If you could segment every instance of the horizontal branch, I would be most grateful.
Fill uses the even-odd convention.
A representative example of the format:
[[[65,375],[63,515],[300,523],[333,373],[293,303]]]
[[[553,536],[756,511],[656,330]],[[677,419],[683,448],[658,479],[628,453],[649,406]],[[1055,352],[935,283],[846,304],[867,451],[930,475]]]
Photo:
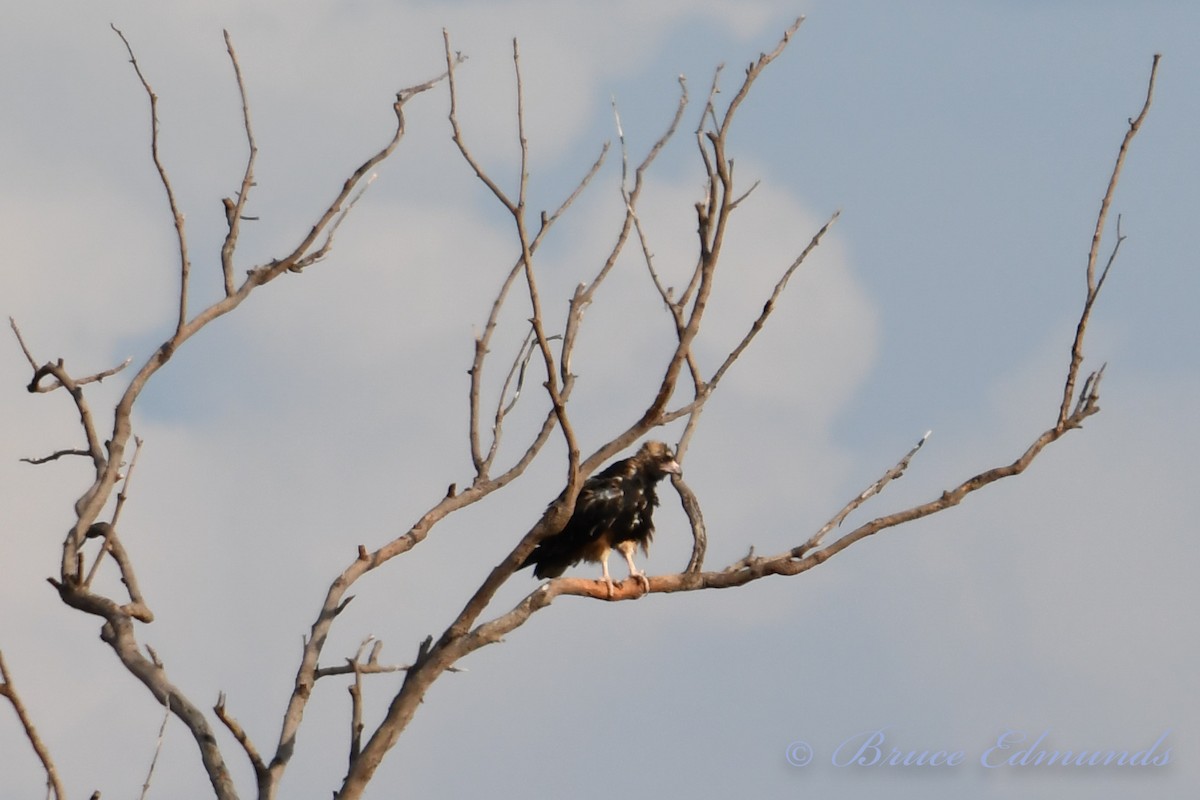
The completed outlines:
[[[35,465],[39,465],[51,462],[66,456],[75,456],[90,457],[91,453],[87,450],[75,449],[65,449],[56,451],[44,457],[22,457],[19,461]]]
[[[314,673],[314,677],[318,679],[325,677],[340,675],[367,674],[384,674],[407,671],[412,668],[412,664],[401,664],[357,663],[353,658],[347,658],[345,664],[327,667],[319,667]]]

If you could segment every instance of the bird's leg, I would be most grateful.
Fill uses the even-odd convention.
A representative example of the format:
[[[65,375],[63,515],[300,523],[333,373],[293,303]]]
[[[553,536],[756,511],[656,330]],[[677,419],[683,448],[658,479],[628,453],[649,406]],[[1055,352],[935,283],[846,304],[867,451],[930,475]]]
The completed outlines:
[[[602,580],[606,584],[608,599],[612,599],[614,592],[614,585],[611,579],[607,563],[608,559],[609,551],[606,549],[601,559],[602,570],[603,574]]]
[[[638,569],[635,564],[633,558],[633,553],[636,548],[636,544],[631,541],[619,543],[618,546],[627,563],[629,571],[630,577],[637,579],[642,585],[644,594],[650,591],[649,581],[645,573]]]

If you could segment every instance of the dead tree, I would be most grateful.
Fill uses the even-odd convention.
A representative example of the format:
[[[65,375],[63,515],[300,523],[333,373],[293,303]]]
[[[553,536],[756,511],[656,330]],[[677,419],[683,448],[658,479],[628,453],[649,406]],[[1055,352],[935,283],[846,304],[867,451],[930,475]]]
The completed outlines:
[[[240,797],[213,729],[216,720],[230,731],[255,772],[258,798],[276,798],[319,679],[340,675],[353,676],[349,766],[335,797],[360,798],[381,762],[406,728],[432,683],[477,649],[497,642],[563,594],[623,602],[650,592],[682,592],[737,587],[771,575],[798,575],[821,564],[867,536],[946,510],[991,483],[1022,473],[1041,452],[1097,412],[1102,369],[1083,373],[1084,341],[1090,315],[1123,241],[1119,229],[1107,258],[1100,254],[1114,192],[1128,148],[1150,108],[1158,59],[1154,59],[1142,109],[1130,119],[1098,215],[1085,270],[1085,291],[1060,398],[1047,427],[1012,460],[969,477],[925,502],[878,516],[849,531],[840,530],[844,519],[904,473],[926,438],[836,512],[825,525],[780,554],[747,556],[715,570],[704,565],[707,536],[698,499],[679,475],[671,477],[695,536],[692,557],[681,572],[648,577],[648,588],[626,579],[611,594],[601,581],[574,577],[550,579],[505,611],[492,610],[493,600],[539,541],[563,528],[586,477],[656,428],[681,420],[677,457],[684,459],[706,403],[771,317],[786,286],[839,216],[835,211],[789,264],[779,264],[778,281],[743,336],[714,368],[704,366],[692,346],[705,319],[727,232],[755,184],[742,188],[728,147],[737,112],[764,70],[785,51],[803,20],[797,19],[774,48],[745,67],[726,103],[719,99],[720,68],[709,85],[693,135],[706,186],[695,205],[696,258],[687,284],[678,293],[660,280],[638,210],[648,170],[682,125],[690,98],[682,78],[677,108],[666,130],[640,160],[632,158],[616,116],[624,214],[611,250],[599,260],[590,279],[576,286],[562,318],[548,311],[538,283],[538,249],[579,195],[589,188],[609,152],[607,144],[574,189],[555,210],[532,216],[527,201],[530,178],[520,51],[512,43],[520,176],[511,185],[496,179],[474,155],[458,115],[456,72],[462,61],[445,35],[445,65],[441,75],[395,94],[395,128],[383,146],[349,175],[331,202],[292,248],[263,263],[238,270],[236,257],[258,153],[242,71],[228,34],[225,39],[242,104],[247,155],[238,190],[224,202],[227,228],[217,259],[224,295],[199,311],[190,306],[192,257],[185,220],[158,146],[157,98],[123,34],[117,31],[149,101],[151,154],[173,218],[177,242],[179,289],[173,332],[137,366],[115,406],[96,414],[88,400],[87,386],[122,372],[131,362],[84,377],[71,372],[62,358],[40,361],[14,321],[11,326],[31,368],[30,393],[65,392],[72,400],[83,436],[79,446],[26,460],[34,464],[78,456],[92,462],[92,478],[74,504],[75,523],[63,539],[61,563],[51,582],[65,604],[98,620],[102,637],[122,664],[192,734],[215,796],[224,800]],[[329,256],[339,226],[357,202],[376,167],[397,148],[405,134],[405,106],[417,96],[445,87],[449,93],[449,130],[463,160],[511,219],[515,256],[475,340],[468,387],[470,457],[474,473],[466,485],[451,484],[405,532],[373,548],[361,545],[330,583],[305,642],[275,743],[254,743],[222,697],[207,711],[172,681],[165,664],[138,639],[139,626],[154,622],[154,613],[139,590],[134,557],[121,543],[119,517],[129,495],[141,440],[135,435],[133,411],[142,391],[176,352],[214,320],[237,309],[247,297],[284,275],[298,273]],[[421,642],[410,664],[380,664],[379,643],[368,640],[344,663],[322,663],[329,634],[352,597],[348,592],[360,578],[419,547],[445,518],[520,479],[553,440],[567,452],[561,493],[485,577],[444,631]],[[573,351],[587,312],[623,252],[631,248],[639,253],[675,332],[656,387],[639,414],[592,452],[582,452],[570,402],[576,378]],[[539,426],[510,463],[497,462],[506,416],[534,383],[541,383],[546,409]],[[525,347],[496,371],[491,349],[503,309],[522,303],[530,325]],[[379,724],[369,731],[363,723],[362,682],[371,674],[403,671],[405,676]],[[4,662],[0,661],[0,694],[9,699],[46,771],[50,791],[63,797],[56,769],[19,698]],[[94,589],[94,577],[101,568],[116,569],[124,588],[120,597]],[[84,551],[89,539],[101,540],[95,556]],[[489,390],[499,401],[485,407]]]

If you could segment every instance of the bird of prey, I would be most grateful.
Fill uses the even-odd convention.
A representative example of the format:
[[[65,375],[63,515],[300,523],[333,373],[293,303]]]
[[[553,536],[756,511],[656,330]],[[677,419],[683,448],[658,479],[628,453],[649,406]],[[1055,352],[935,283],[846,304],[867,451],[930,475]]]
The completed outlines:
[[[632,553],[640,546],[646,555],[654,531],[652,513],[658,502],[655,486],[667,474],[681,474],[681,469],[671,448],[663,442],[645,442],[633,457],[615,462],[602,471],[586,480],[579,494],[573,514],[562,530],[540,542],[521,565],[521,569],[533,565],[536,579],[558,577],[569,567],[583,560],[600,563],[610,599],[613,593],[613,583],[609,573],[607,560],[612,548],[620,551],[628,565],[630,576],[639,580],[647,592],[650,584],[644,573],[635,566]]]

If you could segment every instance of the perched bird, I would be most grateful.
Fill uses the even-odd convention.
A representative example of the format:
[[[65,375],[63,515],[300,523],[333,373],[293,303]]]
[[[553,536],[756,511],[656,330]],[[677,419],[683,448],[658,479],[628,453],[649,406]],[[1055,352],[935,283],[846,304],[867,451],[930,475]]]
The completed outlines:
[[[667,474],[681,474],[681,468],[669,446],[661,441],[645,442],[633,457],[615,462],[599,473],[586,480],[579,494],[573,514],[562,530],[540,542],[519,568],[534,566],[534,574],[538,579],[557,577],[581,560],[600,563],[610,598],[613,593],[613,583],[609,573],[607,560],[612,548],[620,551],[628,565],[630,576],[639,580],[648,592],[649,580],[634,564],[633,553],[640,546],[646,555],[654,531],[652,513],[658,502],[655,486]]]

